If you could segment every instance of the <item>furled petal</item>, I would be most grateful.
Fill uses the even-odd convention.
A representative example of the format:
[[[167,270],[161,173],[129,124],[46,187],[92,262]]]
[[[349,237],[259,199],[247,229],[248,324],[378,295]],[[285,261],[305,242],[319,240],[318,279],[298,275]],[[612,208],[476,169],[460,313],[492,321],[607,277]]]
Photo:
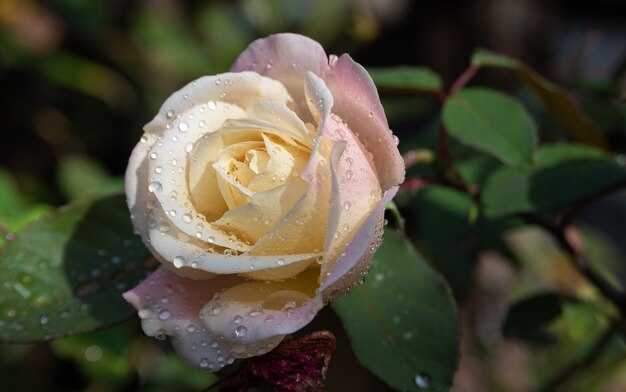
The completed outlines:
[[[405,170],[403,161],[397,148],[397,144],[390,130],[375,86],[371,78],[365,69],[351,59],[348,55],[344,54],[331,64],[329,72],[322,77],[332,93],[334,100],[333,112],[343,119],[356,134],[363,145],[373,154],[372,158],[383,190],[387,190],[403,182]]]
[[[397,194],[398,187],[396,186],[386,192],[354,235],[328,273],[322,275],[322,279],[319,292],[324,294],[325,299],[329,297],[333,298],[340,293],[345,291],[352,285],[356,284],[365,272],[378,245],[382,234],[385,205]]]
[[[308,70],[318,75],[322,75],[328,70],[328,61],[324,50],[319,43],[307,37],[289,33],[273,35],[254,41],[248,47],[239,57],[231,68],[231,72],[253,71],[279,81],[284,85],[297,104],[301,115],[306,113],[307,106],[305,102],[302,83]]]
[[[272,100],[281,101],[286,103],[291,100],[284,86],[276,80],[264,77],[254,72],[241,72],[239,73],[227,73],[202,77],[190,83],[170,96],[163,104],[155,118],[144,127],[145,132],[160,134],[165,130],[172,119],[195,106],[220,101],[226,103],[233,104],[245,109],[252,103],[263,100]]]
[[[162,338],[169,336],[176,351],[189,363],[198,368],[215,371],[232,362],[236,358],[243,358],[262,354],[271,350],[283,339],[282,335],[273,336],[244,345],[232,341],[223,336],[213,333],[207,329],[200,317],[201,310],[220,291],[244,283],[243,279],[230,275],[216,276],[209,280],[189,280],[176,275],[162,266],[136,287],[124,294],[124,298],[136,308],[142,321],[142,328],[147,335]]]

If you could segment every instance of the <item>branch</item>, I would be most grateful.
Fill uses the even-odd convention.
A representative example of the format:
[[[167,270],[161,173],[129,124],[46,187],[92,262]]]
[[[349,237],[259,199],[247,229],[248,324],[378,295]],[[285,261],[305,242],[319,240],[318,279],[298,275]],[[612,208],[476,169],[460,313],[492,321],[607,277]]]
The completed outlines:
[[[625,321],[622,319],[614,322],[584,355],[576,359],[563,369],[542,388],[539,390],[542,392],[551,392],[555,390],[560,386],[568,381],[571,377],[575,376],[578,372],[593,363],[605,350],[613,337],[618,333],[622,333],[625,326]]]
[[[528,214],[523,214],[522,217],[531,222],[540,226],[552,234],[559,244],[571,257],[569,258],[572,262],[573,266],[592,284],[596,287],[605,298],[615,305],[622,316],[626,315],[626,298],[623,293],[618,290],[608,281],[592,269],[586,257],[582,248],[582,244],[575,238],[570,225],[554,225],[536,216]]]

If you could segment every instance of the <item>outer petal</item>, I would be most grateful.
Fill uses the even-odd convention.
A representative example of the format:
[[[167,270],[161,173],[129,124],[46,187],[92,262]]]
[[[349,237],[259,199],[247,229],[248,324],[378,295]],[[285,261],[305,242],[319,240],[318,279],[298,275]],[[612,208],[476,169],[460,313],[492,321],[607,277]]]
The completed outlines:
[[[260,77],[258,74],[250,72],[242,72],[240,73],[226,73],[213,76],[202,77],[190,83],[170,96],[163,104],[158,113],[151,122],[143,127],[146,132],[159,134],[164,131],[171,120],[196,105],[205,104],[210,101],[219,101],[236,105],[246,109],[251,103],[262,100],[274,100],[288,102],[290,98],[287,92],[280,82],[269,78]]]
[[[336,260],[339,253],[367,216],[371,213],[372,209],[380,199],[382,194],[377,176],[371,164],[371,159],[351,130],[336,115],[331,115],[326,122],[323,133],[334,139],[343,140],[346,144],[346,148],[341,155],[330,160],[331,170],[330,210],[328,224],[326,232],[325,251],[326,260]],[[325,274],[332,265],[324,262],[322,266],[322,274]]]
[[[223,336],[227,339],[247,345],[270,338],[277,335],[285,335],[296,331],[308,324],[323,306],[322,299],[315,294],[318,282],[319,269],[311,269],[300,274],[294,278],[278,282],[250,282],[237,285],[223,291],[202,309],[203,320],[209,331]]]
[[[319,43],[307,37],[289,33],[273,35],[254,41],[248,47],[239,57],[231,68],[231,72],[253,71],[280,81],[287,89],[297,104],[300,110],[300,114],[306,113],[306,106],[302,84],[308,70],[321,76],[328,70],[328,61],[325,51]]]
[[[384,218],[384,210],[385,206],[397,193],[398,187],[396,186],[385,193],[382,198],[376,205],[349,242],[337,261],[333,265],[329,272],[323,275],[319,291],[319,293],[323,293],[325,299],[332,298],[351,287],[352,285],[357,284],[360,278],[365,272],[378,245],[382,234],[382,225]]]
[[[390,130],[375,86],[371,78],[365,69],[351,59],[348,55],[344,54],[331,64],[329,72],[323,77],[334,98],[333,112],[343,119],[356,134],[363,145],[373,154],[372,158],[383,190],[387,190],[404,181],[405,167],[393,136]]]
[[[274,336],[245,345],[230,341],[223,336],[207,330],[200,316],[201,309],[220,291],[241,284],[243,280],[235,276],[217,276],[213,279],[194,281],[177,276],[162,266],[140,284],[124,294],[124,298],[136,308],[142,321],[142,328],[147,335],[162,338],[169,336],[176,351],[188,362],[196,367],[212,371],[216,371],[236,358],[243,358],[262,354],[274,348],[283,339],[282,335]]]

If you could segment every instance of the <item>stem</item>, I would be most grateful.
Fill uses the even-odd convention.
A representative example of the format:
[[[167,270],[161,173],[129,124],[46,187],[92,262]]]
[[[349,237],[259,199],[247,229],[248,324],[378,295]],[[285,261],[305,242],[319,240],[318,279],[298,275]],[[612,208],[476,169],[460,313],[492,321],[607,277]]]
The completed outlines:
[[[603,296],[616,306],[616,307],[623,316],[626,315],[626,309],[624,305],[626,302],[626,297],[610,283],[600,275],[595,272],[591,267],[581,248],[575,245],[566,237],[565,232],[569,226],[563,225],[554,225],[532,215],[523,215],[524,218],[540,226],[552,234],[561,246],[570,256],[573,266],[592,284],[598,289]]]
[[[570,363],[568,366],[563,369],[539,391],[543,392],[551,392],[560,386],[565,383],[579,371],[593,363],[604,351],[612,338],[624,328],[625,320],[618,320],[613,323],[584,355]]]
[[[453,95],[466,85],[474,76],[478,70],[478,66],[474,65],[470,65],[464,72],[453,84],[450,89],[449,95]]]

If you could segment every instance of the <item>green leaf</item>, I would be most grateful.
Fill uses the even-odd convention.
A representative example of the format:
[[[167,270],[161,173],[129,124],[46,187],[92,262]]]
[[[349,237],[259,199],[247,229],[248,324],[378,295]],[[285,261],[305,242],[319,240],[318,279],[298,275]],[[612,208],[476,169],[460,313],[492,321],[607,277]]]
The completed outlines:
[[[440,76],[428,68],[422,67],[398,66],[400,67],[380,68],[368,68],[368,72],[377,86],[382,89],[386,89],[402,91],[435,92],[441,92],[443,84]]]
[[[135,311],[121,298],[121,293],[130,288],[142,279],[153,265],[148,253],[138,237],[134,234],[123,195],[110,195],[103,197],[84,200],[60,209],[54,214],[33,224],[17,234],[16,238],[0,248],[0,281],[4,282],[0,288],[0,341],[11,342],[28,342],[55,338],[90,331],[116,323],[132,315]]]
[[[530,164],[537,137],[534,123],[524,107],[516,100],[506,95],[492,90],[481,88],[467,88],[460,91],[448,99],[443,108],[443,122],[449,134],[460,142],[491,155],[508,165],[516,167],[526,166]]]
[[[60,164],[58,173],[59,185],[66,197],[70,200],[76,200],[91,195],[109,193],[123,190],[123,180],[111,177],[104,167],[97,162],[83,156],[71,156],[62,160]]]
[[[448,289],[441,279],[425,262],[407,239],[391,230],[386,230],[383,243],[377,251],[364,284],[351,290],[349,294],[335,301],[333,306],[343,320],[354,350],[360,362],[393,388],[403,391],[449,390],[458,363],[459,349],[459,330],[455,304]]]
[[[577,146],[546,146],[539,149],[535,157],[535,167],[525,169],[503,168],[492,174],[486,182],[482,195],[482,202],[486,215],[497,217],[515,213],[530,212],[550,212],[625,184],[626,180],[626,170],[596,150]]]
[[[574,299],[553,293],[544,293],[531,296],[513,304],[507,314],[503,327],[503,333],[507,337],[520,339],[535,344],[544,345],[554,341],[554,337],[547,329],[548,325],[562,314],[564,301]]]
[[[547,80],[525,64],[510,57],[483,49],[478,49],[472,57],[471,64],[480,67],[494,67],[512,70],[521,82],[534,92],[546,108],[569,132],[571,137],[578,142],[603,148],[607,147],[601,131],[593,121],[579,109],[575,103],[565,90]]]

